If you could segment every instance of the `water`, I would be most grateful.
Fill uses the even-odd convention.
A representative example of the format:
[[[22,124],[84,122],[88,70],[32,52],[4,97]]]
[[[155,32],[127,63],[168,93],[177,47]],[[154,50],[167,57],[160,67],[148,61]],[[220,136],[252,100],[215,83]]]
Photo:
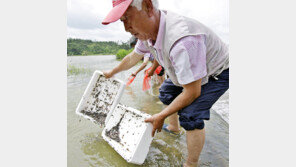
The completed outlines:
[[[99,70],[103,71],[108,70],[116,66],[120,62],[115,60],[115,56],[76,56],[74,57],[68,57],[68,65],[72,65],[76,67],[86,69],[77,75],[68,75],[67,86],[67,106],[67,150],[68,154],[67,159],[68,167],[95,167],[99,166],[106,167],[123,167],[136,166],[138,165],[129,164],[106,143],[101,136],[103,128],[75,114],[75,110],[94,71]],[[218,110],[219,116],[213,109],[211,112],[211,120],[206,122],[206,139],[204,148],[201,154],[199,163],[201,167],[224,167],[229,166],[229,126],[227,122],[228,118],[228,92],[216,103],[213,108]],[[187,154],[185,133],[179,137],[172,136],[166,132],[162,132],[157,134],[152,143],[147,157],[145,163],[141,166],[158,167],[166,166],[170,167],[179,166],[184,162]],[[126,88],[120,102],[124,104],[145,112],[153,114],[160,112],[163,107],[157,96],[152,96],[148,93],[142,91],[143,71],[137,75],[130,87]],[[129,70],[116,75],[117,78],[124,80],[141,65],[139,64]],[[157,88],[155,88],[153,93],[157,93]],[[224,115],[224,120],[220,115]]]

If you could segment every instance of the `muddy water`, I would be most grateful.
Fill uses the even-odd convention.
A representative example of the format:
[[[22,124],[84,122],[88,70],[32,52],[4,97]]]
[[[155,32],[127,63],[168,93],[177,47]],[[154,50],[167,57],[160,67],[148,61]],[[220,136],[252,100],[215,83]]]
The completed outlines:
[[[89,56],[85,57],[68,57],[68,64],[74,65],[75,67],[89,69],[77,75],[68,75],[67,86],[68,99],[67,100],[67,138],[68,142],[67,147],[68,157],[67,155],[68,167],[93,167],[97,166],[108,167],[122,167],[137,166],[128,163],[105,142],[101,136],[103,128],[75,114],[75,110],[88,83],[92,75],[95,70],[107,70],[112,68],[120,62],[115,60],[115,56]],[[220,167],[229,166],[229,124],[212,109],[210,121],[206,121],[206,140],[205,145],[200,157],[200,166],[205,167],[211,166],[214,167]],[[141,166],[158,167],[166,166],[170,167],[179,166],[184,162],[187,154],[186,147],[186,136],[184,134],[179,137],[172,136],[164,132],[157,134],[152,143],[147,157],[145,163]],[[143,72],[136,77],[131,86],[126,88],[122,97],[120,103],[127,105],[150,114],[158,113],[163,107],[156,96],[152,96],[148,93],[142,91]],[[216,105],[215,109],[225,108],[222,112],[226,113],[225,107],[228,107],[228,91]],[[116,77],[120,79],[125,80],[131,72],[141,65],[139,64],[130,70],[117,75]],[[153,94],[157,94],[157,88],[154,88]]]

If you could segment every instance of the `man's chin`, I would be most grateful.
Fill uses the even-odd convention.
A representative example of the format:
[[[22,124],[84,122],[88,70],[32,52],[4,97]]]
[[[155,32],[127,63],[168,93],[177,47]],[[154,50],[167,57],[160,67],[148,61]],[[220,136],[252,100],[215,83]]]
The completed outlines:
[[[148,40],[148,39],[142,36],[136,36],[139,40],[144,41]]]

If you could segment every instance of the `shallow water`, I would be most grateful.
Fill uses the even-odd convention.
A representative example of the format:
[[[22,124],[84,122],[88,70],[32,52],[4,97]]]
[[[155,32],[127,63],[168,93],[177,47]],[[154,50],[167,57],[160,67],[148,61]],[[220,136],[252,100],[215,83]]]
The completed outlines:
[[[114,150],[105,142],[101,136],[103,128],[75,114],[75,110],[94,71],[99,70],[104,71],[112,68],[120,62],[115,60],[115,56],[76,56],[74,57],[68,57],[68,63],[76,67],[86,69],[88,69],[77,75],[68,75],[67,86],[68,99],[67,100],[67,150],[68,154],[67,159],[68,167],[93,167],[97,166],[112,167],[120,167],[139,166],[128,163]],[[211,112],[211,117],[210,121],[206,121],[206,139],[204,148],[201,154],[199,163],[201,167],[224,167],[229,166],[229,137],[228,112],[228,92],[216,103]],[[184,162],[187,154],[186,145],[186,136],[184,134],[179,137],[172,136],[166,132],[162,132],[157,134],[152,143],[147,157],[143,166],[155,167],[170,166],[170,167],[179,166]],[[154,114],[160,112],[163,106],[156,96],[152,96],[148,93],[142,91],[143,72],[141,71],[130,86],[126,88],[120,102],[121,103],[145,112],[150,114]],[[116,75],[116,77],[122,80],[126,80],[130,74],[138,68],[140,64],[129,70]],[[153,92],[157,92],[156,86]],[[219,116],[214,110],[218,110]]]

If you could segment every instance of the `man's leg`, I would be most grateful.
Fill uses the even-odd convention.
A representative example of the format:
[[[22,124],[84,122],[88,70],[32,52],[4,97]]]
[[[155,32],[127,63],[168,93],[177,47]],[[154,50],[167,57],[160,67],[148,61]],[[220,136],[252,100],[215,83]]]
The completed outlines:
[[[169,121],[169,126],[168,124],[167,129],[174,132],[179,133],[180,129],[179,122],[179,118],[178,113],[175,113],[173,114],[167,118]]]
[[[165,78],[164,80],[164,75],[160,76],[158,76],[158,80],[160,84],[160,85],[164,82]]]
[[[229,86],[229,70],[225,70],[218,76],[218,80],[214,79],[215,78],[210,78],[208,83],[202,86],[201,95],[191,104],[178,112],[179,116],[180,124],[186,131],[187,147],[188,153],[188,157],[184,166],[192,166],[196,167],[198,164],[199,157],[203,147],[205,140],[204,120],[209,120],[210,116],[210,109],[213,105],[225,92]]]
[[[200,154],[203,148],[205,141],[205,131],[204,129],[200,130],[201,129],[196,129],[194,130],[186,131],[187,149],[188,151],[188,156],[186,162],[183,166],[186,167],[197,167]]]
[[[164,80],[164,75],[161,76],[157,75],[157,79],[159,83],[159,85],[158,90],[160,88],[165,79]]]
[[[159,96],[160,101],[165,105],[165,108],[168,105],[182,92],[183,88],[181,87],[175,86],[170,79],[168,79],[164,81],[159,90],[160,95]],[[178,133],[180,131],[179,118],[178,114],[176,113],[168,117],[169,123],[169,124],[167,127],[168,130]]]

